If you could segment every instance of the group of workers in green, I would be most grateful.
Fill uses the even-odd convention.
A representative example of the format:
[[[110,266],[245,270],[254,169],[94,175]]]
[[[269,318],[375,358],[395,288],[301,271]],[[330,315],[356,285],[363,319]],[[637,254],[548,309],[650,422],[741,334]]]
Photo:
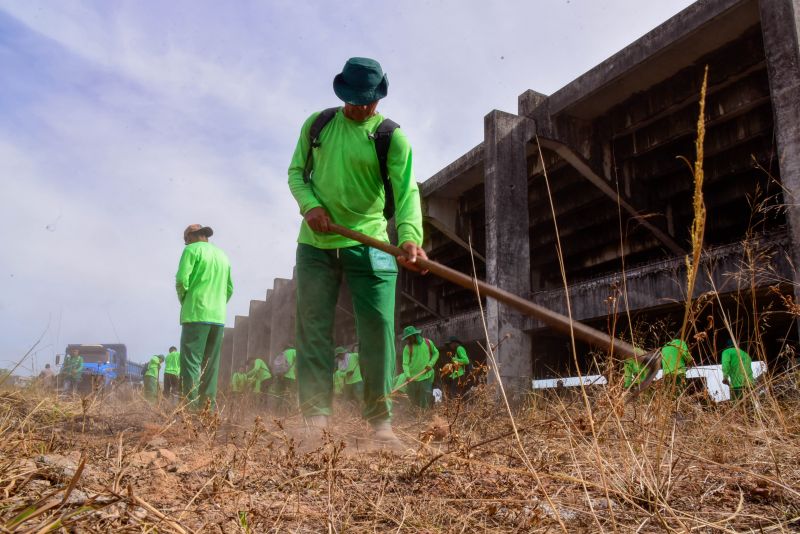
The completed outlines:
[[[296,351],[292,346],[288,346],[282,351],[272,358],[269,365],[263,358],[252,358],[239,370],[233,373],[231,377],[231,392],[238,397],[244,397],[254,399],[256,403],[264,407],[270,406],[281,409],[286,407],[284,400],[292,397],[296,390],[295,382],[296,378],[295,367]]]
[[[180,353],[175,346],[171,346],[166,356],[158,354],[152,357],[145,366],[143,370],[144,374],[143,379],[143,394],[146,399],[152,401],[157,401],[159,398],[159,375],[162,363],[165,363],[163,377],[163,397],[169,399],[174,399],[180,396],[180,386],[181,382],[180,375]]]
[[[84,362],[78,348],[72,348],[66,355],[60,371],[58,375],[58,379],[62,386],[62,391],[66,393],[76,391],[80,383],[83,371],[83,364]]]
[[[742,398],[746,389],[752,385],[754,380],[752,368],[752,359],[746,351],[736,345],[732,339],[727,339],[725,348],[721,354],[721,368],[724,384],[730,388],[730,395],[732,399],[737,400]],[[673,339],[661,348],[661,365],[664,381],[668,384],[673,383],[678,391],[683,390],[686,382],[686,368],[693,360],[686,342],[680,339]],[[624,388],[630,388],[636,386],[645,379],[646,371],[643,365],[635,359],[629,358],[624,361]]]

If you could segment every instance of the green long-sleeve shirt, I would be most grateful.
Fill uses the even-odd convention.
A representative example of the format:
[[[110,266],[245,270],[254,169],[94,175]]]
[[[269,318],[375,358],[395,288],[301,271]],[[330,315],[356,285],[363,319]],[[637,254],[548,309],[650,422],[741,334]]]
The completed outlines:
[[[414,381],[423,381],[433,378],[433,369],[439,356],[438,350],[432,341],[416,336],[420,342],[405,346],[403,352],[403,371],[406,376]],[[428,372],[422,373],[426,366],[430,368]]]
[[[686,369],[686,364],[692,362],[692,358],[689,352],[687,344],[683,341],[679,339],[673,339],[662,348],[662,368],[664,376],[674,374],[685,375]]]
[[[451,355],[451,362],[455,370],[449,374],[449,378],[452,380],[458,379],[464,375],[470,362],[466,349],[462,345],[458,345],[454,354]]]
[[[165,364],[164,375],[168,374],[178,376],[180,376],[180,353],[177,351],[173,351],[168,354],[165,359]]]
[[[313,171],[310,182],[306,183],[303,176],[310,143],[309,130],[318,113],[312,114],[304,123],[288,171],[289,187],[303,215],[316,206],[325,208],[334,222],[388,243],[387,222],[383,215],[385,193],[374,143],[370,137],[384,119],[379,113],[361,123],[347,119],[340,109],[320,134],[320,146],[313,149]],[[422,246],[423,233],[419,191],[414,177],[412,152],[407,136],[398,128],[393,133],[387,157],[387,168],[395,199],[395,218],[399,243],[410,241]],[[333,233],[327,234],[316,233],[303,221],[297,242],[323,249],[345,248],[360,244]]]
[[[721,363],[723,378],[726,378],[730,387],[736,389],[744,387],[753,382],[752,365],[752,360],[748,353],[741,349],[731,347],[724,350],[721,355]]]
[[[292,380],[296,379],[295,368],[296,353],[296,349],[292,348],[289,348],[284,351],[284,354],[289,365],[289,371],[284,375],[286,379],[290,379]]]
[[[253,367],[247,374],[247,379],[253,393],[261,393],[261,386],[264,381],[270,379],[272,376],[266,363],[262,359],[258,358],[254,360]]]
[[[154,378],[158,380],[161,362],[158,356],[153,356],[149,361],[147,365],[147,370],[146,368],[145,376],[149,376]]]
[[[78,355],[77,356],[67,355],[65,359],[59,374],[65,377],[75,380],[79,380],[83,371],[83,360],[82,356]]]
[[[181,257],[176,277],[176,287],[178,298],[181,304],[180,323],[206,323],[224,325],[226,318],[226,305],[233,292],[230,264],[225,252],[210,243],[200,241],[186,246]]]
[[[624,366],[624,387],[628,388],[633,385],[641,383],[645,377],[644,371],[644,366],[634,358],[625,359]]]
[[[247,374],[242,372],[233,372],[231,379],[231,388],[232,392],[236,393],[240,393],[244,392],[246,386],[248,381]]]
[[[359,357],[358,353],[348,353],[347,360],[348,365],[345,372],[345,384],[355,384],[362,381],[361,369],[359,361]]]

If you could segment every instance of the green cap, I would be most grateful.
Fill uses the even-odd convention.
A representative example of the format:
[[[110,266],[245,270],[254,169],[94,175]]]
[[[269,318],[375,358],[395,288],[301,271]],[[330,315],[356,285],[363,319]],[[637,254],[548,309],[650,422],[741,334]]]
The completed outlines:
[[[383,72],[380,64],[374,59],[359,57],[352,57],[346,62],[341,73],[334,78],[333,87],[335,94],[344,102],[355,105],[365,105],[384,98],[388,92],[388,78]]]
[[[346,353],[347,351],[344,347],[338,346],[337,348],[336,346],[335,353],[336,355]]]
[[[418,335],[422,333],[422,331],[411,325],[404,328],[401,338],[403,340],[414,335]]]

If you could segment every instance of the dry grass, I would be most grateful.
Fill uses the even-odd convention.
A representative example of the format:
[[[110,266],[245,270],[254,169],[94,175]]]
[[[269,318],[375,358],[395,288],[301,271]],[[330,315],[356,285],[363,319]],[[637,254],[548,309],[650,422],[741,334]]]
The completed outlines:
[[[583,400],[578,396],[531,396],[530,405],[515,414],[520,438],[535,474],[521,457],[505,407],[483,391],[468,403],[437,406],[433,425],[409,412],[398,419],[398,428],[411,453],[404,455],[363,451],[364,423],[345,410],[331,439],[313,450],[304,450],[298,436],[299,418],[275,419],[250,416],[228,421],[224,408],[219,416],[195,417],[158,410],[139,400],[90,398],[66,402],[36,391],[6,393],[0,400],[0,531],[163,532],[374,531],[560,531],[558,516],[569,531],[651,532],[668,530],[787,531],[800,527],[800,468],[795,460],[800,454],[798,397],[776,399],[764,388],[739,405],[708,406],[697,398],[682,398],[678,404],[664,392],[654,391],[647,400],[624,407],[618,385],[589,392],[595,427],[593,437]],[[546,491],[557,510],[543,499]]]

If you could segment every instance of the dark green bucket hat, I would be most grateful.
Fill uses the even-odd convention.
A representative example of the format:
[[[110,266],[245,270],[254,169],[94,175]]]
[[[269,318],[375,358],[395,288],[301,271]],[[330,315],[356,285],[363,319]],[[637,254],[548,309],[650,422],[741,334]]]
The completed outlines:
[[[347,103],[355,105],[365,105],[384,98],[388,92],[388,78],[383,72],[380,64],[371,58],[353,57],[346,62],[341,73],[334,78],[333,89],[338,98]]]
[[[413,326],[406,326],[403,331],[402,336],[401,334],[401,339],[404,340],[411,336],[416,335],[422,334],[422,331]]]

